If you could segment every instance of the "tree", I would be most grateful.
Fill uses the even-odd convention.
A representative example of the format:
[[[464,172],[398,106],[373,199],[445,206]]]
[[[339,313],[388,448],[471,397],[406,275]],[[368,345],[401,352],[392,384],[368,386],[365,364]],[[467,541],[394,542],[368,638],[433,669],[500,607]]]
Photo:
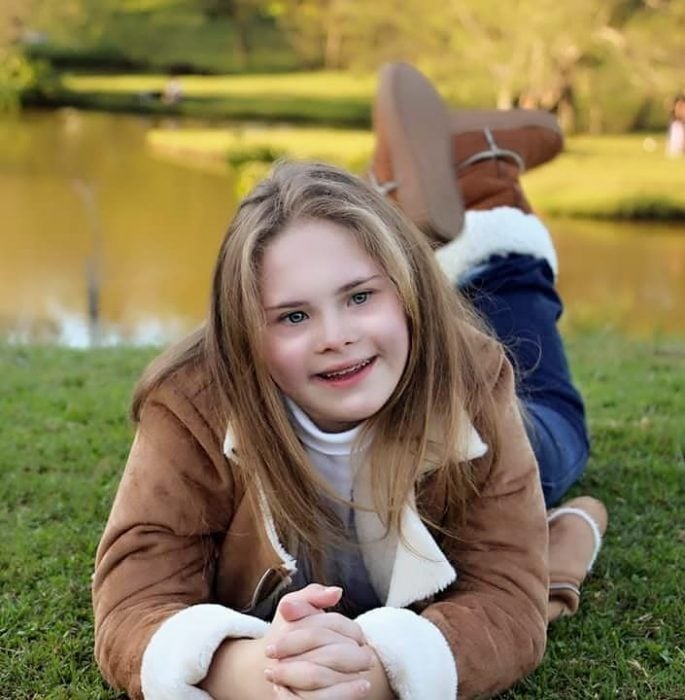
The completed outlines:
[[[341,24],[347,30],[343,41],[347,63],[358,63],[370,67],[382,60],[402,58],[414,62],[454,95],[482,102],[488,99],[502,109],[518,104],[556,111],[565,127],[572,131],[578,123],[581,102],[588,103],[601,124],[600,100],[628,101],[616,94],[616,83],[632,96],[631,101],[648,101],[670,85],[682,84],[682,37],[685,30],[685,4],[680,0],[576,0],[572,3],[555,0],[425,0],[380,0],[364,5],[351,1],[357,21],[353,26]],[[610,85],[613,95],[604,96],[593,88],[603,83]]]
[[[249,64],[250,55],[253,48],[252,44],[251,27],[255,19],[260,13],[264,4],[258,0],[201,0],[201,7],[204,13],[212,18],[225,17],[231,20],[235,29],[236,43],[236,57],[238,64],[245,69]]]
[[[279,0],[271,6],[280,25],[287,34],[293,47],[303,65],[312,68],[323,66],[327,68],[340,68],[349,66],[349,58],[344,52],[344,45],[346,38],[352,31],[353,25],[359,21],[358,10],[363,6],[361,0]]]
[[[29,30],[27,22],[32,8],[32,2],[28,0],[6,0],[0,7],[0,114],[15,111],[19,106],[24,95],[29,91],[38,89],[40,81],[45,73],[44,66],[29,60],[25,55],[24,46]]]

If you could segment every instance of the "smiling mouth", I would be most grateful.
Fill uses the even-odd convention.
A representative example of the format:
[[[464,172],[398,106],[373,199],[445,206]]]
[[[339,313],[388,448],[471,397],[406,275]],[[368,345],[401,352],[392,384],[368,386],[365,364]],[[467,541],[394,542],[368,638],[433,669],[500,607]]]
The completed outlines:
[[[333,380],[347,378],[359,373],[374,361],[375,357],[373,357],[338,371],[332,372],[323,372],[316,375],[324,379]]]

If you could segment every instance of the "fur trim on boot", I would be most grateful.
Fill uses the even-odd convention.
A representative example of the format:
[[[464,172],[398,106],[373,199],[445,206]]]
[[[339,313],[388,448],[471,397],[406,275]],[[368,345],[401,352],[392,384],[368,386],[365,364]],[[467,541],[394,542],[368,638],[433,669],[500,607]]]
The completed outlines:
[[[510,207],[498,207],[489,211],[466,211],[464,229],[459,237],[437,250],[435,254],[439,264],[452,284],[458,285],[472,268],[485,262],[494,255],[505,255],[513,253],[524,254],[547,260],[556,277],[558,273],[558,264],[556,252],[549,232],[540,219],[534,214],[526,214],[518,209]]]

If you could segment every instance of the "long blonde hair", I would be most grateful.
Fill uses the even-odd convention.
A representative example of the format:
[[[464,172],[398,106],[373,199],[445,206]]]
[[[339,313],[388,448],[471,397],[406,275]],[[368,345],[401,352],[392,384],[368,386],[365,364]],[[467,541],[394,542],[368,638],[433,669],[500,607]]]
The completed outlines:
[[[490,448],[489,460],[497,449],[491,401],[464,326],[478,321],[443,276],[423,235],[390,203],[357,178],[338,168],[319,163],[281,163],[242,201],[221,246],[214,272],[210,314],[204,327],[166,353],[149,367],[137,386],[131,413],[136,421],[150,391],[183,364],[194,360],[203,363],[223,421],[232,428],[246,480],[257,478],[279,532],[289,541],[301,542],[316,556],[343,537],[340,525],[322,496],[335,497],[313,470],[289,420],[281,394],[270,375],[260,348],[264,317],[259,290],[260,267],[264,251],[271,241],[294,222],[313,219],[326,220],[342,225],[391,280],[404,307],[410,335],[409,355],[402,378],[383,408],[365,422],[364,433],[370,437],[368,454],[375,507],[389,530],[400,532],[400,514],[428,460],[445,496],[445,509],[442,530],[453,530],[474,487],[470,464],[460,461],[458,446],[465,444],[466,416],[473,420]]]

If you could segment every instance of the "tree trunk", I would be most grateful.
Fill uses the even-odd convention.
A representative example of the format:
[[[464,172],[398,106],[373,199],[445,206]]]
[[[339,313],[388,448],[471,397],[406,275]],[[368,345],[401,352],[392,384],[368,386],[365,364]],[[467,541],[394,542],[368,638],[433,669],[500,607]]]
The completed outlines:
[[[247,27],[248,23],[242,18],[234,17],[235,37],[236,41],[235,46],[235,51],[236,63],[240,69],[245,69],[249,67],[251,48],[251,43],[248,29]]]

